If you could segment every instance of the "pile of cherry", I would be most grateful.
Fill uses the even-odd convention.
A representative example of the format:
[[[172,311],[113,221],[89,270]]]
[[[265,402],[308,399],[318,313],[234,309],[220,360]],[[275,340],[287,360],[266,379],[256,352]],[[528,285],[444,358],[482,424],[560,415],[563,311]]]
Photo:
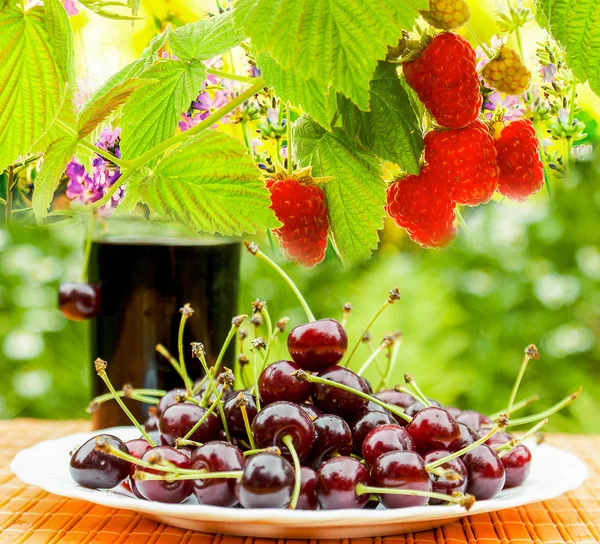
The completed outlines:
[[[180,504],[193,494],[200,504],[225,507],[315,509],[361,508],[382,503],[387,509],[434,504],[458,504],[470,509],[475,500],[491,499],[503,489],[520,486],[531,471],[532,453],[521,441],[539,430],[550,415],[575,400],[578,391],[544,412],[512,420],[509,415],[536,399],[515,402],[516,393],[528,361],[539,356],[535,346],[529,346],[505,412],[492,416],[442,405],[424,396],[413,377],[405,375],[406,384],[374,393],[364,377],[346,367],[359,342],[350,351],[344,326],[334,319],[315,320],[301,295],[293,285],[310,321],[291,330],[287,341],[291,360],[280,360],[267,365],[270,347],[281,321],[265,338],[254,338],[251,360],[245,361],[255,378],[247,388],[234,392],[234,374],[219,363],[246,316],[233,318],[231,331],[213,368],[208,368],[202,344],[193,343],[192,354],[203,364],[207,375],[193,384],[188,376],[181,342],[179,362],[160,345],[159,349],[182,376],[183,388],[165,392],[132,389],[116,392],[106,373],[107,362],[96,359],[96,371],[140,432],[140,438],[124,442],[114,436],[102,433],[75,450],[70,462],[71,475],[77,483],[88,488],[107,489],[125,485],[139,499]],[[140,426],[123,402],[123,396],[156,404],[145,423]],[[507,426],[536,424],[519,440],[506,431]],[[250,252],[279,270],[253,243],[248,245]],[[188,304],[182,308],[182,329],[193,312]],[[254,302],[253,312],[268,316],[264,302]],[[386,305],[400,298],[397,289],[391,290]],[[107,394],[93,404],[107,400]],[[292,281],[281,271],[287,283]]]

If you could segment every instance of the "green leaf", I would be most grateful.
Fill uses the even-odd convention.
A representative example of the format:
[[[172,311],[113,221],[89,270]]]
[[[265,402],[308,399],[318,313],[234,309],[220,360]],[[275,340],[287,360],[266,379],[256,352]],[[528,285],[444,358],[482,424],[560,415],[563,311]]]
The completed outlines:
[[[122,143],[121,147],[123,158],[127,160],[137,157],[154,146],[172,136],[175,132],[180,115],[198,95],[206,74],[206,68],[201,61],[165,61],[154,65],[142,74],[141,78],[151,80],[151,84],[135,92],[123,109],[122,122]]]
[[[69,136],[60,138],[52,143],[48,148],[44,156],[43,164],[35,180],[32,202],[33,210],[36,220],[40,224],[47,215],[56,189],[65,170],[66,165],[70,160],[75,150],[77,144],[74,138]]]
[[[354,146],[340,129],[335,128],[331,134],[327,132],[307,117],[302,115],[293,126],[294,158],[301,167],[312,165],[314,177],[331,176],[335,178],[323,184],[329,213],[330,231],[329,235],[335,249],[345,266],[350,266],[370,258],[371,250],[377,247],[379,239],[377,231],[383,227],[384,206],[386,199],[385,184],[381,178],[380,164],[373,155]]]
[[[273,87],[277,96],[284,102],[288,101],[295,107],[300,108],[309,115],[323,127],[329,130],[331,126],[331,120],[335,112],[335,93],[329,88],[312,79],[305,79],[297,72],[292,69],[284,70],[266,53],[261,53],[255,58],[267,85]]]
[[[537,22],[551,34],[565,49],[567,56],[567,63],[577,78],[582,82],[588,81],[592,90],[600,97],[600,0],[535,0]]]
[[[158,51],[164,47],[170,35],[171,31],[170,25],[167,25],[163,32],[157,35],[152,38],[149,44],[142,52],[139,58],[146,59],[151,59],[152,61],[156,60]]]
[[[420,120],[413,109],[409,98],[398,77],[395,65],[381,61],[371,82],[370,92],[371,98],[369,112],[364,112],[340,95],[338,101],[338,109],[342,116],[344,129],[350,138],[358,137],[364,146],[383,159],[399,164],[406,171],[415,174],[419,172],[419,161],[423,148],[423,136],[420,125]]]
[[[237,22],[246,32],[257,52],[267,51],[284,70],[293,69],[308,79],[314,79],[348,97],[362,109],[367,110],[369,102],[369,83],[378,61],[385,58],[388,46],[397,45],[404,29],[411,29],[419,14],[418,9],[428,9],[428,0],[238,0],[234,13]]]
[[[188,59],[207,60],[226,52],[238,45],[244,40],[244,34],[242,30],[236,28],[232,12],[226,12],[218,16],[188,24],[178,28],[172,32],[169,38],[169,45],[174,55],[182,59]]]
[[[61,108],[65,94],[65,82],[49,41],[49,36],[44,24],[44,10],[36,6],[24,13],[20,10],[8,9],[0,13],[0,96],[0,171],[26,153],[42,136],[51,125]]]
[[[44,0],[45,16],[46,27],[49,38],[49,42],[54,51],[54,57],[62,72],[63,79],[71,85],[75,85],[75,59],[73,33],[66,10],[59,0]]]
[[[239,140],[224,133],[208,130],[192,138],[161,161],[152,176],[141,176],[134,185],[128,184],[124,192],[137,191],[129,199],[138,198],[149,206],[154,213],[188,225],[199,231],[229,235],[239,235],[244,232],[251,233],[280,225],[270,207],[271,203],[269,192],[260,177],[260,172]]]

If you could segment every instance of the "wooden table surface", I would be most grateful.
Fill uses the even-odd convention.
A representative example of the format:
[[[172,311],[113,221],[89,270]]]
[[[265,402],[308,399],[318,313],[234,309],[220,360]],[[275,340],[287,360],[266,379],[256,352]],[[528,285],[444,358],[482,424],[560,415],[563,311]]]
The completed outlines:
[[[0,543],[98,543],[223,544],[262,544],[318,544],[312,541],[278,541],[196,533],[156,523],[133,512],[112,509],[77,500],[61,498],[20,482],[9,470],[8,465],[18,451],[39,441],[89,429],[89,423],[84,421],[61,421],[16,419],[0,422]],[[557,499],[489,514],[473,515],[439,529],[390,537],[344,541],[327,541],[327,544],[492,544],[571,543],[600,543],[600,436],[564,435],[548,435],[549,443],[577,453],[588,465],[591,475],[582,487]]]

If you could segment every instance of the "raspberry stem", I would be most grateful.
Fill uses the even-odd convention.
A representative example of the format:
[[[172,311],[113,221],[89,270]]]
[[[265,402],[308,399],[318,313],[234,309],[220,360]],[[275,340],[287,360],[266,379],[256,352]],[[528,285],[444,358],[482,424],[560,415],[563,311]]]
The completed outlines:
[[[287,166],[288,174],[291,176],[293,173],[292,145],[292,130],[291,109],[291,105],[289,101],[287,101],[286,106],[286,121],[287,143]]]
[[[483,51],[485,53],[489,60],[493,60],[493,56],[492,54],[486,46],[479,38],[469,23],[466,23],[466,26]]]

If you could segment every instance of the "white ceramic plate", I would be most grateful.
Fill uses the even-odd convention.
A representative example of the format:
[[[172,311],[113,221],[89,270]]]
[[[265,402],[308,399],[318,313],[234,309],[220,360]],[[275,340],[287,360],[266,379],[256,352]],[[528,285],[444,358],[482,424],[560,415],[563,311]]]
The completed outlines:
[[[438,527],[468,514],[459,506],[428,506],[399,509],[307,511],[260,509],[223,508],[198,505],[192,498],[179,505],[164,504],[139,500],[123,490],[91,490],[78,486],[71,478],[69,472],[69,451],[101,432],[115,435],[124,440],[135,438],[140,434],[134,427],[117,427],[91,433],[79,433],[40,443],[17,454],[11,464],[11,470],[25,483],[37,486],[53,494],[92,502],[105,506],[135,511],[154,520],[179,527],[213,533],[278,538],[349,538],[383,536]],[[523,486],[502,492],[492,500],[478,501],[469,513],[473,514],[500,510],[553,498],[580,486],[587,477],[587,467],[576,456],[548,445],[532,446],[533,464],[530,476]]]

